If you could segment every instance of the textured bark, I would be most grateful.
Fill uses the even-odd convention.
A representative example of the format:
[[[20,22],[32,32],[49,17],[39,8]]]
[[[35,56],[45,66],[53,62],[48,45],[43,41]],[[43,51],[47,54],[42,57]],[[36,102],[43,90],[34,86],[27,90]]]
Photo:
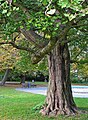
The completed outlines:
[[[68,115],[77,113],[77,108],[74,102],[71,89],[70,74],[70,57],[68,48],[67,44],[64,45],[58,44],[54,50],[53,49],[51,53],[50,53],[48,57],[49,67],[49,82],[46,101],[46,106],[44,106],[44,107],[40,112],[44,115],[51,115],[66,114]]]
[[[11,69],[7,69],[3,78],[1,82],[0,81],[0,86],[4,86],[5,83],[8,77],[10,70]]]

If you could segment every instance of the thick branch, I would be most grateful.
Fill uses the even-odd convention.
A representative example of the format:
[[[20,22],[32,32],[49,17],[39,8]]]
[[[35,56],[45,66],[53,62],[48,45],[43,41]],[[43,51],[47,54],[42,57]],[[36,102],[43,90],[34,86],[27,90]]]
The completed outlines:
[[[53,40],[49,42],[47,46],[43,48],[40,52],[36,53],[36,55],[33,55],[32,58],[32,63],[35,64],[39,62],[45,55],[46,54],[48,54],[54,47],[57,41],[57,39],[55,40]]]
[[[42,37],[37,34],[32,30],[27,31],[25,28],[20,30],[21,32],[25,37],[27,39],[31,42],[37,47],[39,48],[43,48],[44,44],[43,46],[41,42],[41,44],[36,43],[39,41],[36,41],[42,39]]]
[[[17,45],[13,42],[0,42],[0,45],[9,44],[18,49],[27,51],[33,53],[35,52],[30,48],[28,47],[29,48],[25,47],[24,47]]]

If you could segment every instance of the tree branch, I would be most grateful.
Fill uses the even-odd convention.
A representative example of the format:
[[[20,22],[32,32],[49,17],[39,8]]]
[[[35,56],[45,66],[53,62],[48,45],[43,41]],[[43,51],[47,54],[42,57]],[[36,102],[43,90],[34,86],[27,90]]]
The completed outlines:
[[[76,28],[77,27],[83,26],[87,26],[88,24],[79,24],[72,26]]]
[[[32,49],[28,47],[29,48],[25,47],[24,47],[17,45],[13,42],[0,42],[0,45],[9,44],[18,49],[27,51],[32,53],[35,54],[35,53]]]
[[[21,33],[25,36],[26,39],[33,43],[36,47],[41,48],[45,47],[44,46],[44,44],[43,46],[41,42],[41,44],[36,43],[41,39],[43,38],[37,34],[32,30],[29,30],[29,31],[24,28],[25,29],[20,29]],[[37,40],[38,40],[38,41],[37,42]]]

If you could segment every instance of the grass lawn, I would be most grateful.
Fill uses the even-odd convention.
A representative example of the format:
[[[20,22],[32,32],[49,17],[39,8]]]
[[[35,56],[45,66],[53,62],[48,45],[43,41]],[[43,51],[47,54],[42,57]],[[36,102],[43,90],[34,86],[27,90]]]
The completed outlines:
[[[28,93],[17,91],[13,88],[9,87],[0,87],[0,120],[88,120],[88,115],[87,113],[75,116],[67,117],[68,116],[63,117],[65,116],[52,117],[50,118],[46,116],[42,116],[37,109],[37,111],[36,111],[32,108],[34,107],[38,104],[42,103],[44,101],[45,97],[46,96]],[[84,98],[86,99],[79,98],[75,98],[75,101],[77,105],[80,109],[88,111],[88,99]]]
[[[38,86],[46,86],[44,87],[48,86],[48,82],[34,82],[34,84],[36,84]]]

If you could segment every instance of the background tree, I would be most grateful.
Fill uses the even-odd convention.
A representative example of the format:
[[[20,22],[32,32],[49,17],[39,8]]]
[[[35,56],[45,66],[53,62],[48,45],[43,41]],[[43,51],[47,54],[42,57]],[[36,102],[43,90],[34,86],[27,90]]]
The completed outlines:
[[[23,77],[24,75],[25,80],[30,81],[34,79],[36,81],[37,79],[38,81],[37,76],[40,72],[43,76],[43,80],[42,78],[41,81],[44,81],[46,75],[47,76],[48,75],[48,71],[47,60],[46,58],[42,59],[39,63],[35,65],[31,64],[31,57],[29,52],[21,50],[19,53],[20,55],[20,57],[16,64],[16,68],[15,68],[17,72],[18,70],[18,73],[22,75]]]
[[[88,56],[87,53],[88,49],[87,51],[88,45],[88,36],[87,32],[88,30],[87,26],[79,26],[81,27],[70,30],[70,34],[69,32],[70,35],[68,39],[72,41],[72,42],[69,43],[70,52],[71,58],[71,64],[72,62],[71,67],[71,73],[73,77],[74,78],[70,78],[73,79],[73,82],[83,82],[85,81],[81,78],[87,78],[88,75],[86,74],[87,72]],[[87,23],[87,21],[86,20],[83,21],[81,21],[80,24],[82,25],[84,21],[85,21],[86,25]],[[82,77],[84,76],[86,75],[86,77]],[[75,41],[73,40],[76,39]],[[82,72],[83,71],[85,72]],[[87,83],[87,80],[86,81]]]
[[[8,43],[15,47],[19,49],[25,50],[31,53],[31,59],[33,64],[37,63],[44,58],[44,56],[48,55],[49,73],[49,83],[46,101],[46,104],[41,112],[44,115],[49,115],[54,114],[52,115],[63,114],[68,114],[68,115],[77,113],[77,108],[74,102],[71,89],[70,74],[70,56],[68,46],[69,41],[67,36],[69,35],[68,32],[76,27],[80,28],[80,21],[83,21],[83,26],[86,26],[86,21],[83,20],[88,18],[87,17],[88,11],[87,5],[87,1],[81,0],[75,0],[71,1],[67,0],[55,0],[51,1],[41,0],[42,1],[36,0],[27,0],[25,1],[21,0],[13,1],[13,2],[9,0],[9,2],[2,0],[1,1],[0,16],[2,20],[1,28],[5,37],[6,34],[6,38],[8,42],[1,42],[0,44]],[[15,32],[20,33],[20,32],[26,37],[25,42],[29,42],[28,46],[24,46],[16,43],[16,39],[11,37]]]
[[[3,45],[1,46],[0,47],[0,71],[5,71],[5,73],[0,84],[0,85],[4,85],[7,79],[10,72],[14,67],[15,66],[18,59],[19,58],[17,49],[14,48],[10,45]]]

